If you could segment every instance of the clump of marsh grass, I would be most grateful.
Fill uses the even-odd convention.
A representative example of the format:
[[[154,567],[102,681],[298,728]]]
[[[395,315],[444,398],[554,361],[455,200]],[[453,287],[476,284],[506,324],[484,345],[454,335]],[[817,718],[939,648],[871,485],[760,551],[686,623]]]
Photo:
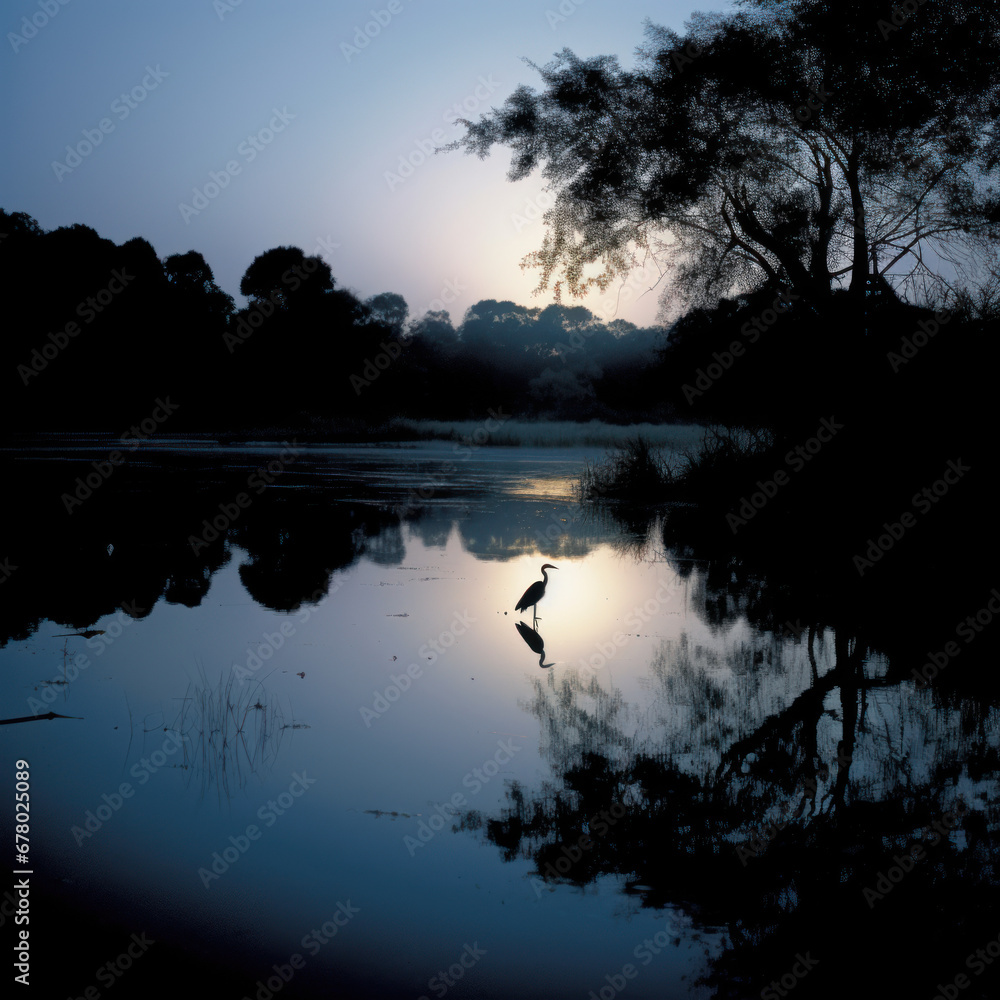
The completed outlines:
[[[706,427],[701,441],[696,448],[683,449],[684,469],[680,479],[686,489],[698,496],[711,496],[717,491],[724,492],[732,487],[733,482],[769,454],[773,446],[773,436],[765,429],[713,425]]]
[[[218,684],[210,684],[202,668],[198,680],[190,683],[184,695],[174,728],[184,736],[185,763],[199,776],[203,795],[215,786],[219,800],[230,798],[233,788],[243,788],[249,776],[269,769],[276,759],[284,729],[288,728],[276,698],[267,692],[260,680],[244,682],[231,668],[228,675],[221,671]]]
[[[637,435],[626,440],[602,462],[587,466],[579,480],[578,491],[580,501],[620,501],[635,506],[648,505],[669,501],[698,499],[726,493],[739,478],[768,455],[773,445],[772,435],[764,429],[712,425],[705,428],[699,444],[680,449],[678,460],[670,461],[644,435]]]
[[[677,471],[662,455],[660,449],[654,447],[648,438],[640,433],[627,439],[602,462],[587,465],[581,476],[578,488],[579,500],[616,500],[638,505],[654,503],[664,499],[668,489],[676,483]]]

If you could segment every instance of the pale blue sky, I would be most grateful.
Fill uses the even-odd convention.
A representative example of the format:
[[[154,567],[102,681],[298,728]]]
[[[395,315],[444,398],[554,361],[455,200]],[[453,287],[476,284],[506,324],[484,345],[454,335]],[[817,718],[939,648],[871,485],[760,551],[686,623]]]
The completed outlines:
[[[419,147],[462,134],[453,121],[456,101],[472,116],[500,104],[519,83],[537,84],[537,75],[521,58],[543,64],[564,46],[581,55],[614,54],[630,64],[646,17],[679,30],[695,8],[683,0],[656,3],[614,0],[511,0],[489,3],[431,0],[324,2],[320,0],[16,0],[4,5],[2,80],[5,152],[0,169],[0,207],[33,215],[45,229],[82,222],[118,243],[137,234],[149,240],[161,257],[195,248],[204,254],[223,288],[238,297],[239,279],[254,256],[275,245],[290,244],[324,255],[338,282],[364,297],[386,290],[402,293],[416,316],[444,300],[457,323],[467,306],[486,296],[542,305],[551,299],[530,296],[538,277],[519,268],[521,257],[539,245],[544,225],[532,220],[542,181],[507,182],[508,152],[500,149],[486,162],[456,151],[420,160]],[[617,315],[643,324],[654,320],[657,296],[627,293]],[[180,209],[234,160],[240,170],[194,214]],[[355,33],[373,19],[372,10],[384,21],[363,48],[354,46]],[[66,150],[100,134],[100,142],[78,162]],[[600,315],[610,315],[606,297],[583,301]],[[417,167],[402,179],[399,159],[411,156]],[[29,39],[24,18],[38,28]],[[243,143],[259,134],[258,149]]]

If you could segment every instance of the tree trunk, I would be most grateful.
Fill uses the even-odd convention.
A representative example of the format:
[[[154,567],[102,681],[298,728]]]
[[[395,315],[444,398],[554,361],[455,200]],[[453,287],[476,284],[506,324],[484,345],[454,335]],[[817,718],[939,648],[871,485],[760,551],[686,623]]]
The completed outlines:
[[[848,159],[846,178],[850,191],[853,214],[853,249],[851,281],[849,291],[855,301],[863,301],[866,292],[869,273],[868,261],[869,255],[866,227],[866,214],[864,201],[860,189],[858,156],[856,151],[852,151]]]
[[[818,184],[819,206],[816,215],[816,225],[817,235],[812,247],[810,267],[817,289],[824,290],[826,294],[831,294],[832,280],[829,269],[829,249],[835,225],[835,221],[830,211],[834,186],[830,159],[826,158],[821,170]]]

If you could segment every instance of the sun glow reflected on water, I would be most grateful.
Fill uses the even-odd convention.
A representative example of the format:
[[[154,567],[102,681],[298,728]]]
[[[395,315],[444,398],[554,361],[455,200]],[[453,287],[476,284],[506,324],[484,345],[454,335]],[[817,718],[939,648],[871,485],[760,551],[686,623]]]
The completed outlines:
[[[130,893],[146,899],[170,898],[173,913],[193,913],[218,948],[227,947],[234,912],[256,914],[253,932],[263,954],[286,957],[312,921],[327,919],[329,899],[350,899],[364,914],[350,929],[350,952],[331,950],[319,960],[339,968],[371,965],[358,956],[378,956],[386,931],[420,910],[421,931],[401,945],[401,961],[426,981],[423,963],[468,926],[470,914],[492,954],[510,954],[545,978],[555,952],[578,959],[576,944],[601,925],[603,944],[589,951],[573,975],[574,990],[584,993],[663,918],[636,911],[629,922],[616,920],[622,901],[613,879],[599,879],[583,895],[552,885],[540,899],[530,884],[531,862],[506,863],[472,820],[466,829],[442,828],[418,851],[405,846],[442,804],[463,795],[463,809],[486,819],[502,814],[514,781],[531,795],[557,775],[566,748],[604,750],[586,723],[559,715],[560,705],[640,739],[683,724],[657,703],[662,686],[654,668],[664,642],[720,643],[691,609],[691,588],[660,555],[640,563],[605,541],[600,525],[586,523],[572,502],[572,457],[560,451],[545,469],[534,452],[514,463],[502,450],[484,448],[410,520],[380,519],[374,506],[355,501],[360,512],[349,549],[355,556],[331,573],[328,594],[294,606],[295,587],[263,587],[262,573],[281,574],[287,566],[249,534],[246,549],[232,541],[194,607],[164,597],[120,634],[61,694],[56,708],[81,720],[54,730],[26,727],[18,744],[51,789],[46,826],[66,832],[100,804],[178,726],[186,737],[184,761],[160,768],[82,849],[63,835],[50,851],[53,871],[73,870],[83,896],[105,884],[109,909]],[[308,475],[386,481],[386,504],[429,476],[420,460],[451,447],[400,452],[382,469],[332,453]],[[252,823],[260,823],[260,807],[287,791],[295,773],[316,781],[209,890],[196,873]],[[180,710],[224,693],[235,671],[238,700],[254,721],[247,758],[233,757],[235,742],[221,746],[212,711]],[[44,622],[32,639],[3,651],[13,691],[39,690],[39,665],[65,642]],[[535,634],[531,614],[513,608],[544,562],[553,563]],[[690,940],[656,974],[662,983],[690,972],[695,946]],[[483,782],[468,777],[495,760],[500,740],[512,741],[517,751]],[[290,524],[289,547],[328,543]],[[307,578],[323,580],[321,556],[310,552]],[[129,884],[115,878],[125,857]],[[91,866],[81,872],[77,859],[84,850]],[[513,995],[508,976],[496,995]],[[113,615],[92,623],[106,629]]]

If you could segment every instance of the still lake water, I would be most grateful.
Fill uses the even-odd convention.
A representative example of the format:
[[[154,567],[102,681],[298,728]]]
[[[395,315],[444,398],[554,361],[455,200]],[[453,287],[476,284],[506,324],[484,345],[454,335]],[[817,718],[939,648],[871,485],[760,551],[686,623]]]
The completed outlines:
[[[796,964],[796,948],[745,959],[747,944],[770,921],[793,922],[802,891],[789,871],[767,886],[769,917],[726,911],[727,886],[698,889],[714,857],[729,878],[755,869],[737,850],[778,819],[807,838],[823,836],[822,822],[856,804],[892,801],[949,761],[950,780],[935,808],[982,810],[995,791],[995,769],[969,775],[966,756],[996,744],[997,715],[986,712],[967,739],[956,735],[963,706],[931,709],[930,692],[907,682],[884,684],[888,663],[821,625],[808,631],[764,629],[708,585],[709,566],[663,552],[655,531],[630,533],[576,503],[575,484],[586,461],[602,457],[600,448],[471,448],[436,442],[384,448],[219,447],[208,443],[167,441],[141,452],[65,518],[64,554],[46,552],[66,576],[48,599],[19,568],[4,585],[6,599],[24,581],[0,660],[6,718],[51,712],[74,717],[0,727],[5,762],[26,758],[31,769],[34,884],[50,897],[231,971],[229,996],[296,994],[419,997],[671,997],[754,996]],[[22,460],[21,471],[67,489],[104,444],[88,441]],[[537,627],[513,606],[545,562],[554,563]],[[59,984],[83,996],[111,948],[71,967]],[[858,887],[922,822],[890,829]],[[962,827],[945,831],[948,857],[963,864],[971,846]],[[838,681],[849,659],[864,682],[859,721],[850,685]],[[806,751],[792,767],[771,759],[777,739]],[[657,761],[671,781],[661,788],[647,772]],[[811,725],[796,715],[807,698],[816,704]],[[57,634],[103,628],[90,639]],[[112,995],[132,995],[125,974]],[[762,856],[777,830],[756,841]],[[787,740],[771,730],[788,717]]]

